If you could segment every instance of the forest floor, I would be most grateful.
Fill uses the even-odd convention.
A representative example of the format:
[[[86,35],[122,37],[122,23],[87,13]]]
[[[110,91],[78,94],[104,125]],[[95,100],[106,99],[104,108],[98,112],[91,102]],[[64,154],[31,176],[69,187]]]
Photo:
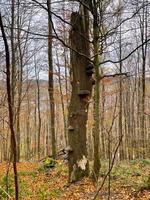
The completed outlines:
[[[19,187],[20,193],[20,200],[56,200],[92,200],[97,190],[100,186],[108,170],[108,162],[102,162],[101,173],[101,177],[96,186],[92,181],[92,180],[87,178],[74,184],[68,185],[67,180],[68,180],[67,169],[67,164],[61,161],[58,161],[55,167],[47,170],[43,167],[43,163],[39,163],[23,162],[17,164],[18,168]],[[110,179],[111,184],[110,197],[111,200],[150,200],[150,160],[134,160],[136,161],[124,162],[120,162],[115,165],[112,171]],[[6,190],[6,182],[7,184],[6,172],[8,167],[6,163],[0,163],[0,199],[7,199],[5,194]],[[13,199],[14,191],[13,186],[13,182],[12,167],[11,165],[8,180],[8,193],[10,197],[9,199]],[[102,190],[100,191],[98,199],[103,200],[108,199],[108,182],[107,180]]]

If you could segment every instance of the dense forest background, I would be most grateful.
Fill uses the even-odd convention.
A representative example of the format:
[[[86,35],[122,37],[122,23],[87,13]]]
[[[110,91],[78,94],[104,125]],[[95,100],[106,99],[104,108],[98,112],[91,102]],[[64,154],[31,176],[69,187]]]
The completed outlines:
[[[112,169],[115,161],[145,159],[150,159],[150,114],[149,110],[150,102],[150,64],[149,53],[150,29],[149,25],[150,15],[150,2],[146,0],[132,0],[128,1],[118,0],[78,0],[74,1],[70,0],[0,0],[0,25],[1,29],[0,40],[0,143],[0,161],[13,162],[16,193],[16,200],[18,196],[17,169],[16,163],[26,161],[40,161],[49,156],[55,159],[65,155],[68,160],[69,168],[69,182],[75,182],[88,175],[91,169],[95,181],[98,181],[101,164],[101,160],[107,160],[109,164],[108,177]]]

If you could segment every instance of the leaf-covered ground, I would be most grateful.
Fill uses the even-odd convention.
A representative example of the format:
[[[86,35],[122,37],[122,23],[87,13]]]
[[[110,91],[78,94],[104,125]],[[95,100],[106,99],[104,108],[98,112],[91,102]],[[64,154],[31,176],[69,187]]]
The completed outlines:
[[[102,162],[101,172],[101,176],[99,181],[97,185],[94,184],[91,179],[85,179],[77,183],[68,186],[67,179],[67,165],[60,161],[58,161],[55,168],[51,168],[50,170],[43,168],[43,163],[38,163],[24,162],[18,163],[18,172],[20,192],[20,200],[30,200],[28,199],[36,200],[52,200],[56,199],[61,200],[92,200],[98,187],[100,186],[107,172],[108,162]],[[115,200],[150,200],[150,160],[135,160],[137,161],[123,162],[117,163],[114,167],[110,177],[111,188],[110,193],[110,199]],[[8,166],[6,163],[0,163],[0,199],[6,199],[7,195],[5,192],[7,192],[11,198],[9,199],[13,199],[14,192],[13,183],[12,166],[10,166],[10,172],[7,180],[6,173]],[[100,191],[98,199],[103,200],[108,199],[108,180],[107,180],[102,190]],[[6,189],[6,185],[8,185],[8,189]]]

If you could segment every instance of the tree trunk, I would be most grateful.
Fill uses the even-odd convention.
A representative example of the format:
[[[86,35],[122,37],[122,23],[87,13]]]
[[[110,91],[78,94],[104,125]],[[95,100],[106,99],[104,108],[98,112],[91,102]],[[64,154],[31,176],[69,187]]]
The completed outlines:
[[[2,37],[4,42],[6,57],[6,75],[7,93],[8,108],[9,116],[9,125],[11,133],[11,147],[13,158],[13,167],[14,173],[15,191],[15,200],[18,200],[18,185],[17,168],[16,164],[17,154],[17,150],[15,134],[14,127],[14,121],[13,106],[11,92],[11,81],[10,64],[10,56],[8,44],[4,29],[3,23],[2,21],[1,12],[0,15],[0,24],[2,35]]]
[[[71,51],[71,63],[72,77],[73,79],[71,83],[72,85],[72,93],[69,107],[68,120],[68,140],[69,146],[67,147],[69,158],[69,182],[74,182],[88,175],[88,167],[89,169],[87,156],[86,137],[86,128],[88,113],[89,102],[91,95],[92,88],[91,75],[87,73],[93,66],[89,62],[87,58],[76,53],[79,52],[89,57],[90,55],[89,47],[89,43],[80,35],[82,35],[88,39],[89,37],[88,28],[89,30],[88,13],[84,8],[84,15],[82,15],[77,12],[73,12],[71,16],[71,22],[74,28],[70,32],[70,46],[78,52]],[[76,33],[79,32],[80,34]]]
[[[142,158],[145,158],[146,150],[146,146],[145,135],[146,137],[145,128],[146,130],[145,123],[145,104],[146,88],[145,75],[146,71],[146,67],[147,51],[147,43],[143,46],[142,47],[142,69],[141,86],[141,117],[140,121],[141,127],[141,137],[142,141],[141,145],[142,149]],[[141,29],[141,40],[143,44],[147,39],[148,29],[147,15],[148,13],[147,8],[143,7],[142,14],[142,20],[140,25]]]
[[[59,73],[58,76],[59,87],[60,93],[61,102],[62,110],[63,117],[64,127],[64,133],[65,141],[65,145],[66,147],[68,142],[66,141],[68,140],[67,135],[67,125],[66,121],[67,123],[65,111],[65,107],[63,95],[63,92],[61,80],[61,69],[59,68],[61,68],[59,63],[59,59],[57,49],[56,51],[57,62],[58,72]]]
[[[40,160],[41,152],[41,116],[40,101],[40,91],[39,76],[39,71],[38,73],[36,68],[37,68],[36,63],[35,62],[35,74],[36,78],[37,90],[37,103],[38,117],[38,131],[37,129],[38,133],[38,148],[37,146],[38,152],[38,160]]]
[[[48,55],[49,71],[49,86],[48,88],[49,92],[50,108],[50,113],[51,127],[52,149],[52,155],[54,159],[56,156],[56,145],[55,128],[55,112],[54,95],[54,90],[53,73],[53,69],[52,52],[52,24],[51,7],[51,0],[47,0],[48,16],[48,27],[49,31],[48,44]]]
[[[102,52],[102,44],[100,47],[99,42],[100,34],[102,33],[102,29],[101,31],[99,30],[103,28],[102,27],[102,15],[99,23],[98,11],[97,7],[99,4],[99,6],[102,12],[102,4],[95,3],[93,2],[94,15],[93,26],[93,37],[94,55],[94,63],[95,75],[95,79],[94,96],[94,125],[93,129],[94,145],[94,161],[93,172],[93,176],[96,182],[98,180],[100,167],[100,69],[99,65],[100,61],[99,51],[101,50],[101,54]]]
[[[118,126],[118,130],[119,142],[121,139],[121,141],[119,149],[119,159],[122,160],[124,159],[124,155],[123,142],[123,127],[122,123],[123,119],[122,104],[122,99],[123,95],[122,91],[123,89],[123,85],[122,80],[123,80],[121,75],[120,74],[119,83],[119,117]],[[119,66],[119,73],[122,74],[122,60],[121,62],[122,56],[122,36],[121,34],[122,28],[120,24],[120,30],[119,41],[120,39],[119,44],[119,55],[120,59]],[[120,23],[121,21],[121,12],[120,14]],[[120,5],[121,7],[121,2]]]
[[[26,160],[28,160],[29,162],[30,158],[30,154],[31,150],[30,152],[31,147],[30,142],[31,139],[30,134],[31,133],[30,130],[30,122],[31,124],[30,119],[31,110],[30,106],[30,102],[29,89],[27,89],[27,107],[26,122]],[[27,75],[27,88],[29,83],[28,77]]]
[[[17,162],[19,162],[20,158],[20,114],[21,106],[22,94],[22,90],[23,74],[23,56],[21,47],[20,34],[19,25],[20,27],[20,4],[19,0],[16,2],[18,3],[17,26],[18,30],[17,31],[18,49],[19,57],[18,61],[20,69],[19,67],[18,72],[18,95],[16,117],[16,128],[17,138],[16,136],[17,144]]]
[[[104,127],[105,123],[104,125],[105,119],[105,94],[104,96],[105,90],[105,82],[104,84],[102,80],[101,82],[101,96],[100,94],[101,100],[101,107],[100,105],[101,113],[101,117],[100,121],[101,125],[101,130],[100,128],[101,132],[101,150],[100,154],[101,152],[101,156],[104,160],[107,156],[106,155],[105,138],[105,125]]]

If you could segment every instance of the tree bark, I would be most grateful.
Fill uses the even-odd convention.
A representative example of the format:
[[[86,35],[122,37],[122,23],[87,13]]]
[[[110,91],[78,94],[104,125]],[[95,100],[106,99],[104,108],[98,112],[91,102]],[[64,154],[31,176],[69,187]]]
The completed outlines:
[[[38,135],[38,148],[37,146],[38,152],[38,160],[40,160],[41,152],[41,115],[40,100],[40,89],[39,76],[39,72],[37,72],[36,60],[35,62],[35,73],[37,88],[37,103],[38,117],[38,131],[37,129]]]
[[[48,40],[48,55],[49,71],[49,84],[48,89],[49,93],[50,107],[50,113],[51,127],[51,131],[52,147],[52,155],[54,159],[56,156],[56,144],[55,127],[55,112],[54,95],[54,90],[53,73],[53,69],[52,52],[52,24],[51,7],[51,0],[47,0],[48,16],[48,29],[49,33]]]
[[[123,124],[122,126],[123,119],[123,115],[122,108],[123,110],[122,103],[123,94],[122,91],[123,89],[122,76],[120,76],[119,81],[119,113],[118,128],[118,132],[119,140],[121,140],[120,146],[119,149],[119,159],[122,160],[124,159],[124,155],[123,140]],[[122,36],[121,34],[122,28],[120,24],[120,30],[119,41],[120,39],[119,44],[119,56],[120,60],[119,65],[119,73],[122,74],[122,60],[121,62],[122,58]],[[121,21],[121,12],[119,13],[120,17],[120,23]],[[119,3],[120,5],[120,9],[121,7],[121,1]]]
[[[102,45],[100,48],[99,41],[100,35],[102,31],[99,30],[102,29],[102,17],[101,15],[100,18],[101,21],[99,22],[98,12],[97,5],[102,11],[102,3],[100,4],[93,2],[94,17],[93,24],[93,38],[94,56],[94,60],[95,78],[94,97],[94,125],[93,129],[94,145],[94,161],[93,172],[93,176],[96,182],[98,180],[100,167],[101,163],[100,165],[100,69],[99,67],[100,59],[99,53],[100,49],[102,54]],[[99,27],[100,25],[100,29]]]
[[[72,73],[71,75],[73,80],[71,81],[72,87],[72,91],[68,115],[68,140],[69,146],[67,147],[69,158],[69,182],[75,182],[88,175],[89,168],[87,156],[86,137],[86,128],[88,113],[89,101],[91,96],[92,88],[91,76],[87,75],[87,70],[90,65],[89,61],[85,58],[71,50],[71,67]],[[72,48],[79,52],[84,54],[89,57],[90,55],[89,47],[89,43],[80,35],[83,34],[86,38],[90,38],[89,37],[88,29],[89,30],[88,14],[87,10],[83,9],[84,11],[83,16],[77,12],[73,12],[71,16],[71,23],[74,27],[70,32],[70,44]],[[79,34],[75,31],[77,31],[81,34]]]
[[[13,167],[14,173],[15,191],[15,199],[18,200],[18,185],[17,168],[16,164],[17,154],[17,150],[15,134],[14,127],[14,121],[13,108],[11,92],[11,81],[10,64],[10,56],[8,44],[4,29],[3,23],[2,21],[1,12],[0,15],[0,24],[2,35],[2,37],[4,42],[6,57],[6,75],[7,93],[8,108],[9,114],[9,125],[11,133],[11,147],[13,158]]]

